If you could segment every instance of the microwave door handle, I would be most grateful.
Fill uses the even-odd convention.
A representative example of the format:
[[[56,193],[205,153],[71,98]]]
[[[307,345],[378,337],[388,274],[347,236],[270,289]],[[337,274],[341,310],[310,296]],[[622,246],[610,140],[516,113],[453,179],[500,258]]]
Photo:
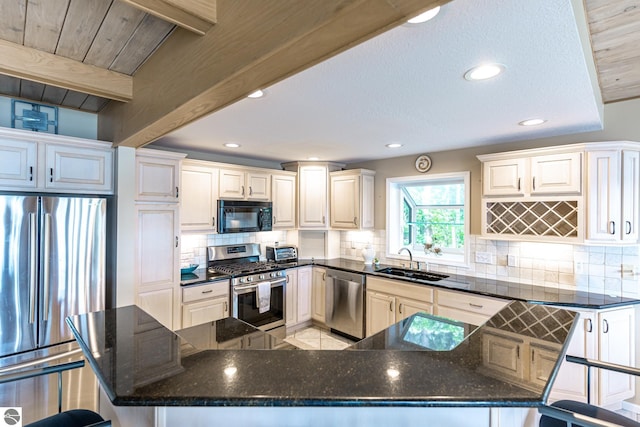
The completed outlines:
[[[263,216],[264,214],[263,209],[261,209],[259,210],[258,219],[258,230],[260,230],[260,232],[263,228]]]

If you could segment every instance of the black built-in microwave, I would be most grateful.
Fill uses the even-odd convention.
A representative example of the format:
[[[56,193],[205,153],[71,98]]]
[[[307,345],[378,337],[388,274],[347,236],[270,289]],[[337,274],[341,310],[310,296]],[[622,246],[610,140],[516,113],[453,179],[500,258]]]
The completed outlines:
[[[218,200],[217,204],[218,210],[218,233],[236,233],[247,232],[272,231],[272,202],[266,202],[247,201],[229,200]]]

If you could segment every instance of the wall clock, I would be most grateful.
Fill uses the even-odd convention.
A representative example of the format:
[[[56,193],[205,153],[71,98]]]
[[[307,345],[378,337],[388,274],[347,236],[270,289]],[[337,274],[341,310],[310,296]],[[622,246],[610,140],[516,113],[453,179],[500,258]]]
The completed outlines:
[[[431,167],[432,166],[432,162],[431,158],[427,155],[421,155],[416,159],[415,166],[416,170],[422,173],[424,173],[428,171]]]

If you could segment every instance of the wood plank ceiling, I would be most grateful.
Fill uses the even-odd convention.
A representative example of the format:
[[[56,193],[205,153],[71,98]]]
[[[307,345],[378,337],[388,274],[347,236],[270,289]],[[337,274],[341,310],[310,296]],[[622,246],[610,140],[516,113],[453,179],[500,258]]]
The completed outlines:
[[[44,52],[55,57],[61,57],[96,68],[87,67],[79,71],[91,74],[91,70],[110,70],[114,76],[134,76],[142,66],[174,32],[176,24],[202,36],[216,20],[215,0],[0,0],[0,55],[21,46],[25,48],[24,56],[25,60],[35,57],[34,52]],[[640,97],[640,36],[640,2],[636,0],[584,0],[591,33],[592,44],[603,99],[606,103]],[[110,102],[120,103],[100,94],[100,89],[74,90],[75,86],[63,81],[56,82],[54,77],[12,71],[10,64],[4,67],[0,57],[0,95],[93,112],[100,112]],[[198,37],[182,37],[186,42],[197,43]],[[117,95],[109,98],[118,99]]]

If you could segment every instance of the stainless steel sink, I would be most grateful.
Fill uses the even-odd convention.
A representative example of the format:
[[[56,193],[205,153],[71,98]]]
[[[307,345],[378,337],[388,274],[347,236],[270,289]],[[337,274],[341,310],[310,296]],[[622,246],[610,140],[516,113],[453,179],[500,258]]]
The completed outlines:
[[[405,278],[428,281],[437,281],[450,277],[447,275],[423,271],[393,267],[389,267],[381,269],[375,270],[376,272]]]

